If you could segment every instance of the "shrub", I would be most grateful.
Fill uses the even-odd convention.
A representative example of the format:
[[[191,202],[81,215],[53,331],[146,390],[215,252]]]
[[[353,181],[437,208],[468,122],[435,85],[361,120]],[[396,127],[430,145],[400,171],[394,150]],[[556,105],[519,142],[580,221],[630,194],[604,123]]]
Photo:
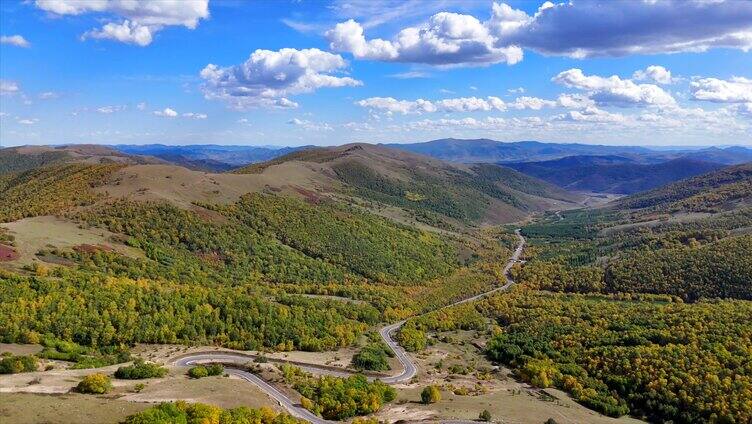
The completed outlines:
[[[8,356],[0,359],[0,374],[11,374],[25,372],[32,372],[37,370],[38,364],[37,358],[33,356]]]
[[[222,375],[224,372],[224,366],[220,364],[211,364],[206,367],[208,375],[209,376],[215,376]]]
[[[302,424],[306,421],[299,420],[287,414],[277,412],[267,407],[256,409],[241,407],[229,409],[223,409],[215,406],[198,403],[189,404],[183,401],[172,403],[163,403],[127,417],[123,423],[128,424],[204,423],[235,424],[245,424],[249,423],[260,424]]]
[[[421,399],[422,403],[427,404],[432,404],[441,401],[441,394],[440,390],[437,386],[433,385],[428,385],[430,386],[425,387],[421,393]]]
[[[208,370],[205,366],[201,365],[200,365],[192,367],[188,371],[188,375],[192,378],[201,378],[206,377],[209,375]]]
[[[107,375],[100,373],[96,373],[85,376],[82,380],[76,387],[76,391],[80,393],[93,394],[103,394],[108,392],[112,387],[111,380]]]
[[[479,420],[482,421],[487,422],[491,420],[491,413],[487,410],[483,410],[479,415]]]
[[[165,368],[153,363],[147,363],[141,358],[135,360],[133,365],[118,368],[114,375],[117,379],[141,379],[162,377],[167,374],[168,370]]]

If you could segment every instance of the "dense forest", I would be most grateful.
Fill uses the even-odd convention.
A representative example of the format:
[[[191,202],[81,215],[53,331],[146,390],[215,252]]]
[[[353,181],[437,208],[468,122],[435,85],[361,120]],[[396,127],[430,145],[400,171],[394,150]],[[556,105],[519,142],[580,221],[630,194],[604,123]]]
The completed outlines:
[[[0,222],[8,222],[31,216],[57,214],[65,211],[71,207],[90,204],[103,197],[93,192],[92,188],[103,184],[111,173],[120,168],[120,165],[100,165],[68,164],[52,166],[15,173],[0,174],[0,196],[3,200],[0,204]]]
[[[156,424],[175,423],[198,424],[302,424],[306,421],[297,419],[287,414],[280,414],[270,408],[264,407],[257,409],[243,407],[224,409],[211,405],[199,403],[187,403],[183,401],[179,401],[172,403],[162,403],[130,416],[125,419],[124,424]]]
[[[620,416],[625,414],[644,415],[651,421],[744,423],[752,419],[752,321],[752,303],[744,301],[703,301],[687,304],[669,296],[641,295],[589,295],[544,293],[518,287],[510,293],[500,294],[475,303],[438,311],[410,322],[417,331],[440,331],[458,329],[484,329],[488,317],[499,329],[485,347],[489,358],[511,366],[520,377],[539,387],[558,387],[572,394],[577,401],[607,415]]]
[[[356,416],[367,415],[378,411],[384,404],[396,399],[396,390],[378,380],[370,382],[362,375],[355,375],[345,378],[330,376],[322,376],[316,377],[296,367],[286,364],[282,364],[282,371],[285,381],[293,386],[302,396],[301,405],[305,408],[326,419],[341,420]]]

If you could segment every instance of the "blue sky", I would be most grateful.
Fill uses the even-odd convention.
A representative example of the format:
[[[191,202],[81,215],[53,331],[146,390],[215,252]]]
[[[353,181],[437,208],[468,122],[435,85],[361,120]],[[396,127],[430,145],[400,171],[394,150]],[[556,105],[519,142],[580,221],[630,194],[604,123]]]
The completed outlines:
[[[567,3],[466,1],[271,1],[259,2],[191,0],[130,1],[120,0],[38,0],[0,2],[0,145],[83,143],[122,144],[163,144],[330,145],[352,142],[414,142],[446,137],[652,145],[752,145],[752,1],[591,2],[574,0]]]

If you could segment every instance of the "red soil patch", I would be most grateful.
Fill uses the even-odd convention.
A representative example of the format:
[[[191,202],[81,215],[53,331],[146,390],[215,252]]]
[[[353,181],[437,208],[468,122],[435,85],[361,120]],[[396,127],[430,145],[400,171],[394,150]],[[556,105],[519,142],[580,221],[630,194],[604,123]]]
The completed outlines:
[[[11,247],[0,244],[0,261],[12,261],[18,259],[19,255],[17,251]]]
[[[313,204],[319,204],[322,199],[316,192],[299,187],[295,186],[294,185],[293,189],[304,197],[307,202]]]
[[[111,252],[115,250],[112,247],[105,245],[100,244],[96,245],[86,244],[82,244],[73,247],[73,250],[82,253],[95,253],[101,251]]]

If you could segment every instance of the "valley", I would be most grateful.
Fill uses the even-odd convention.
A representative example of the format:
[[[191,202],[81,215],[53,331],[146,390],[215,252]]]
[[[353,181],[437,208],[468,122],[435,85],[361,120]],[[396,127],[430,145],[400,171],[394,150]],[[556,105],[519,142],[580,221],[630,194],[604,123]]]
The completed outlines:
[[[91,146],[0,150],[0,244],[7,253],[0,262],[0,348],[12,374],[0,376],[0,399],[14,406],[0,409],[0,414],[17,422],[70,422],[72,418],[45,411],[65,409],[92,422],[137,422],[162,413],[197,413],[203,403],[227,409],[224,413],[274,416],[281,422],[395,422],[467,422],[485,411],[501,422],[650,422],[743,421],[750,417],[749,303],[752,298],[752,243],[752,173],[748,164],[699,166],[693,174],[677,174],[646,191],[580,186],[574,190],[558,180],[545,181],[499,164],[448,162],[383,146],[354,144],[336,147],[303,149],[219,174],[165,161]],[[115,378],[118,369],[141,358],[159,365],[166,374],[133,381]],[[98,396],[76,392],[82,378],[104,372],[113,387]],[[185,374],[199,364],[223,364],[221,375],[193,379]],[[566,172],[594,173],[590,161],[567,164]],[[432,386],[441,399],[422,401],[422,391]],[[99,415],[82,415],[81,408],[96,408]],[[34,402],[43,405],[33,417],[28,412]],[[706,391],[683,387],[693,381]]]

